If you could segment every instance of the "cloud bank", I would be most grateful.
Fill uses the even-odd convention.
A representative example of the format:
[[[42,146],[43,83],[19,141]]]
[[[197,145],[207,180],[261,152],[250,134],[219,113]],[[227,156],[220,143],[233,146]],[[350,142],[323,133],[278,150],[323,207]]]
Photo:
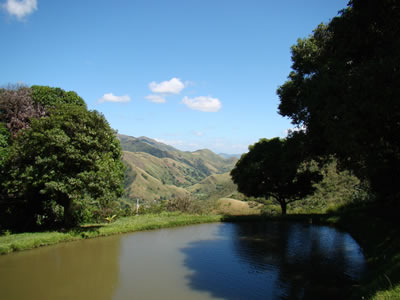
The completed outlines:
[[[150,89],[153,93],[168,94],[179,94],[185,87],[184,83],[178,78],[172,78],[171,80],[158,83],[154,82],[149,83],[149,87]]]
[[[9,14],[15,16],[19,19],[21,19],[27,15],[31,14],[32,13],[36,10],[37,10],[37,0],[7,0],[7,2],[3,5]]]
[[[107,93],[103,95],[103,97],[98,100],[99,103],[108,102],[120,103],[124,102],[128,102],[131,100],[129,96],[128,95],[118,96],[114,95],[111,93]]]
[[[216,98],[201,96],[193,98],[189,98],[185,96],[182,101],[185,105],[191,109],[196,110],[198,110],[204,112],[216,112],[220,110],[222,106],[221,102]]]

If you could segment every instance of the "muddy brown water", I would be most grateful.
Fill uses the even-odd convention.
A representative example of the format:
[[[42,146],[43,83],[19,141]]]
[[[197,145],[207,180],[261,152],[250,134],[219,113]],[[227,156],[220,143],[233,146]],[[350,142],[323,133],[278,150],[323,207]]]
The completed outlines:
[[[295,223],[214,223],[128,234],[73,242],[0,256],[0,298],[5,300],[88,299],[104,300],[137,299],[346,299],[365,273],[366,265],[362,250],[350,235],[330,227]]]

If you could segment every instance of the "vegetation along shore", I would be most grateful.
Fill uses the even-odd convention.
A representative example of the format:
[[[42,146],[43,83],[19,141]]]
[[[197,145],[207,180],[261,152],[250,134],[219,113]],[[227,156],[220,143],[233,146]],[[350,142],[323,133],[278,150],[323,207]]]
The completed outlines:
[[[248,147],[248,151],[240,155],[217,154],[207,149],[182,151],[155,139],[118,134],[101,112],[88,109],[88,105],[76,92],[54,87],[37,85],[27,86],[18,84],[0,88],[0,255],[59,243],[131,232],[211,222],[296,222],[334,226],[351,234],[361,247],[367,263],[367,269],[361,282],[351,286],[351,299],[400,299],[400,229],[399,222],[400,200],[400,5],[394,0],[353,0],[328,23],[318,25],[308,37],[298,39],[291,49],[292,66],[287,78],[275,91],[279,98],[278,113],[291,121],[294,128],[287,131],[287,136],[262,138]]]

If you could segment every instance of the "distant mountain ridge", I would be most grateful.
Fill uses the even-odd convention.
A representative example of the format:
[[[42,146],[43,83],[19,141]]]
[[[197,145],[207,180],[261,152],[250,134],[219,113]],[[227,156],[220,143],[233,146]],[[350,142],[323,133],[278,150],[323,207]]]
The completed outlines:
[[[218,153],[218,155],[226,159],[234,158],[239,159],[241,156],[241,154],[232,154],[222,153]]]
[[[193,152],[189,152],[181,151],[173,147],[143,136],[138,138],[125,135],[117,134],[123,150],[123,161],[127,168],[125,184],[126,196],[132,199],[139,198],[147,201],[160,200],[164,200],[195,193],[195,189],[189,187],[199,184],[209,176],[214,176],[224,178],[223,182],[227,185],[222,190],[226,190],[228,194],[236,188],[230,180],[228,173],[233,167],[238,159],[234,157],[225,158],[207,149],[198,150]],[[209,191],[214,191],[216,188],[209,187]],[[221,182],[218,189],[221,190]],[[205,181],[211,183],[216,181]]]

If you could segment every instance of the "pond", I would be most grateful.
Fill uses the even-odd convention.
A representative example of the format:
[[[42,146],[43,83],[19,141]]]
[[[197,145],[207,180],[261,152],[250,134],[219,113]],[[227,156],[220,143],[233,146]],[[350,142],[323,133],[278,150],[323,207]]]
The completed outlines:
[[[214,223],[136,233],[74,242],[1,256],[0,261],[0,284],[1,298],[10,300],[81,299],[253,299],[345,299],[365,273],[366,263],[360,247],[350,235],[330,227],[296,223],[263,222],[259,223]]]

